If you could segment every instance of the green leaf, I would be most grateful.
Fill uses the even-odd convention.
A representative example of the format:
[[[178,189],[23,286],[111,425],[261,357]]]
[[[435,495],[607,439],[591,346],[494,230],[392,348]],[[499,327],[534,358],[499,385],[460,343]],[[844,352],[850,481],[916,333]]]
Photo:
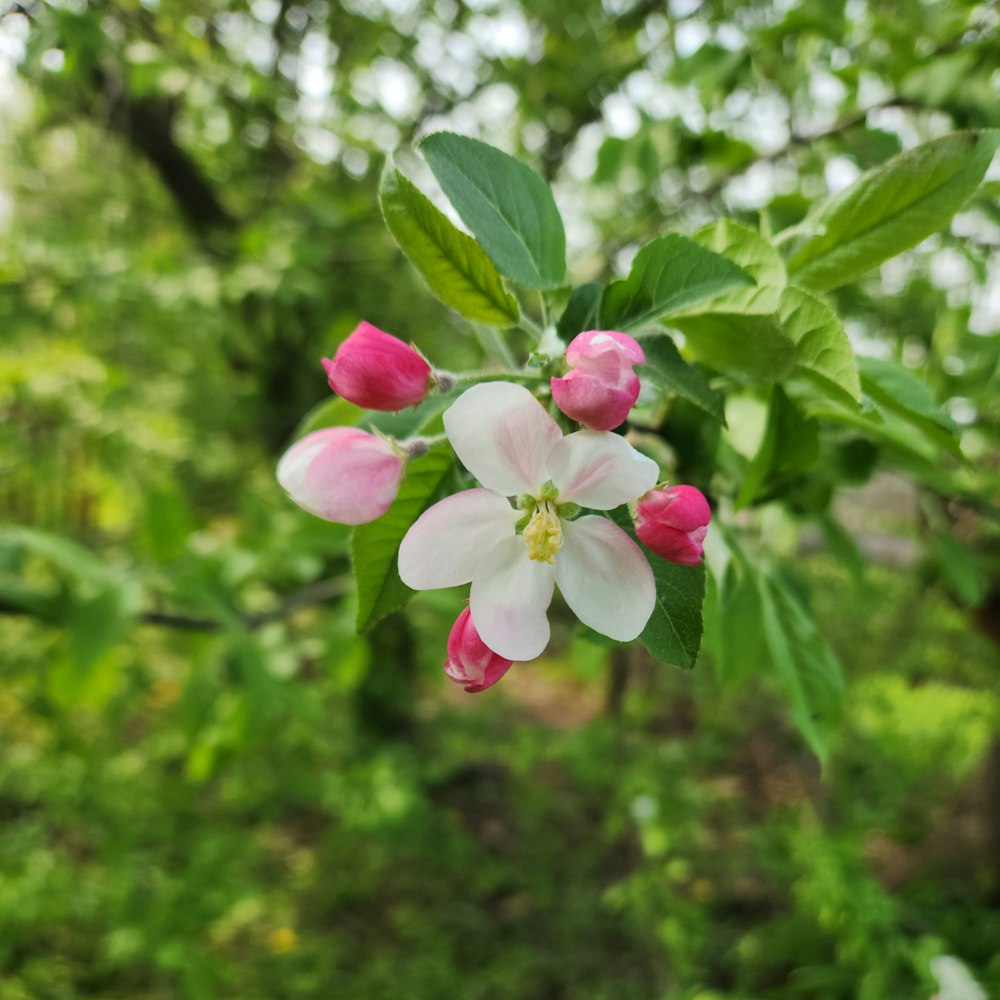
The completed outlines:
[[[778,316],[782,329],[796,345],[795,367],[826,394],[849,404],[859,404],[861,399],[860,385],[856,359],[843,325],[832,309],[819,299],[798,288],[789,286],[780,297]]]
[[[271,724],[280,716],[282,688],[281,682],[271,667],[273,657],[262,644],[259,638],[241,629],[235,629],[228,638],[228,658],[234,672],[238,674],[245,703],[246,714],[242,721],[245,738],[251,738],[265,727]]]
[[[726,373],[774,382],[790,373],[796,361],[796,347],[772,317],[718,313],[672,319],[668,323],[683,332],[693,356],[711,367]]]
[[[818,423],[805,417],[779,387],[775,386],[772,391],[765,432],[758,450],[750,464],[735,503],[737,511],[746,506],[763,493],[772,494],[790,481],[793,481],[814,466],[819,456]]]
[[[975,190],[988,169],[1000,141],[1000,130],[980,132],[955,132],[904,152],[863,175],[854,185],[814,209],[801,224],[802,231],[811,234],[791,254],[787,267],[797,284],[821,292],[852,281],[861,274],[944,228]]]
[[[643,338],[642,346],[647,360],[640,371],[644,379],[648,378],[658,385],[697,406],[710,416],[724,424],[725,420],[722,394],[712,389],[707,379],[700,371],[684,361],[672,339],[664,333]]]
[[[973,46],[961,45],[954,51],[935,53],[934,58],[915,60],[916,66],[909,67],[899,86],[899,93],[903,96],[914,100],[917,106],[940,107],[955,99],[962,92],[970,78],[978,81],[977,64],[982,57]],[[968,100],[968,95],[963,94],[963,100]]]
[[[440,416],[455,400],[462,391],[454,389],[446,393],[433,395],[416,406],[396,412],[380,411],[365,411],[356,424],[363,429],[374,429],[401,440],[416,434],[427,433],[439,433],[443,428]]]
[[[902,417],[905,421],[918,428],[932,441],[956,454],[960,454],[957,425],[937,407],[929,387],[915,375],[894,362],[862,356],[858,361],[863,391],[880,406]]]
[[[691,306],[684,310],[684,314],[691,315],[709,312],[768,315],[777,311],[779,302],[787,281],[784,263],[778,251],[757,231],[724,218],[694,233],[693,239],[701,245],[723,256],[743,269],[757,284],[753,287],[740,287],[732,288],[708,300]]]
[[[816,515],[815,520],[820,530],[827,553],[849,572],[855,583],[859,585],[863,582],[867,566],[864,556],[854,539],[832,514],[826,512]]]
[[[793,723],[821,762],[826,761],[830,736],[843,711],[844,685],[840,664],[818,630],[817,625],[794,580],[786,574],[751,561],[728,533],[723,533],[733,558],[726,567],[709,620],[712,629],[711,644],[716,654],[720,683],[727,688],[737,687],[754,674],[771,675],[788,700]]]
[[[453,464],[453,455],[449,445],[443,443],[432,448],[423,456],[410,462],[397,498],[386,514],[377,520],[354,529],[351,542],[352,563],[358,591],[358,610],[356,624],[358,632],[366,631],[387,615],[401,608],[414,592],[399,579],[397,564],[398,549],[407,530],[435,499]]]
[[[661,662],[689,669],[695,667],[702,636],[702,608],[705,592],[705,570],[703,566],[678,566],[661,558],[642,546],[652,569],[656,585],[656,601],[653,612],[639,639],[648,651]]]
[[[433,396],[414,406],[395,412],[365,410],[339,397],[333,397],[317,405],[303,418],[292,439],[297,440],[316,430],[336,426],[357,426],[365,430],[374,428],[384,433],[400,439],[422,432],[429,427],[454,400],[458,396],[456,391]]]
[[[557,334],[567,344],[579,333],[598,328],[599,309],[604,287],[600,282],[588,282],[575,287],[572,292],[568,303],[557,324]]]
[[[982,604],[985,594],[985,590],[983,576],[972,553],[952,535],[947,533],[938,535],[934,541],[934,553],[941,572],[951,589],[964,607],[975,608]]]
[[[333,396],[316,405],[304,416],[295,431],[292,440],[297,440],[316,430],[339,426],[353,426],[357,424],[366,411],[338,396]]]
[[[68,653],[55,656],[47,666],[47,682],[51,694],[65,705],[77,703],[102,704],[114,691],[122,658],[112,649],[123,640],[129,630],[140,599],[140,591],[137,585],[115,569],[106,565],[93,553],[69,539],[35,529],[15,526],[0,529],[0,551],[29,554],[50,564],[58,572],[58,591],[46,593],[9,585],[0,575],[0,602],[66,628]]]
[[[75,602],[67,618],[73,656],[77,670],[84,674],[97,664],[107,651],[123,639],[130,625],[129,607],[123,588],[111,586],[90,597]]]
[[[101,587],[111,584],[116,578],[112,570],[88,549],[69,539],[37,529],[20,526],[0,526],[0,548],[22,549],[46,559],[70,576],[82,581]]]
[[[508,278],[529,289],[548,289],[560,287],[565,282],[565,235],[562,221],[550,188],[541,177],[520,161],[485,143],[449,132],[439,132],[426,137],[419,145],[444,192],[494,264]]]
[[[66,610],[66,603],[64,594],[45,591],[26,585],[18,579],[8,579],[4,574],[0,574],[0,612],[23,613],[48,622],[59,623]]]
[[[71,641],[69,654],[63,655],[56,654],[45,664],[45,682],[48,696],[63,707],[76,710],[85,705],[98,708],[106,704],[120,687],[122,670],[126,661],[120,646],[107,645],[96,659],[84,666],[76,658],[75,644]]]
[[[827,760],[830,734],[843,712],[844,682],[839,663],[820,633],[811,612],[784,574],[757,572],[756,577],[761,607],[763,631],[775,675],[789,701],[791,717],[800,733],[823,764]]]
[[[639,639],[650,654],[663,663],[689,669],[696,665],[703,630],[702,611],[705,596],[706,578],[704,566],[679,566],[661,558],[637,540],[632,519],[626,507],[620,507],[611,512],[611,519],[633,539],[646,557],[652,570],[656,587],[656,600],[652,614]]]
[[[856,407],[849,408],[832,404],[822,405],[799,398],[799,402],[811,417],[839,424],[861,434],[869,443],[876,442],[893,450],[892,463],[922,478],[932,475],[939,463],[942,447],[959,454],[957,443],[946,435],[942,441],[940,429],[935,428],[929,434],[926,427],[898,415],[890,408],[881,409],[867,400],[868,408],[859,412]]]
[[[730,559],[719,582],[710,577],[705,606],[705,642],[711,653],[716,674],[721,688],[728,691],[734,691],[750,678],[767,671],[769,664],[769,654],[763,637],[760,599],[755,582],[737,559]]]
[[[675,234],[667,234],[654,239],[639,250],[627,277],[608,286],[601,305],[601,328],[633,332],[662,318],[682,311],[731,289],[752,286],[753,278],[726,258],[685,237]]]
[[[739,510],[746,506],[756,497],[770,469],[777,446],[777,426],[775,397],[772,396],[771,404],[768,411],[768,417],[764,433],[757,451],[749,464],[738,494],[735,501],[735,509]]]
[[[471,237],[460,231],[402,174],[395,168],[390,159],[383,170],[379,193],[379,199],[384,219],[398,245],[421,274],[436,297],[471,321],[499,327],[509,327],[518,321],[520,313],[517,301],[504,287],[502,278],[484,251]]]
[[[188,539],[195,529],[194,520],[183,493],[176,485],[168,488],[152,488],[145,492],[139,538],[143,547],[157,563],[169,563],[179,558],[185,550]]]

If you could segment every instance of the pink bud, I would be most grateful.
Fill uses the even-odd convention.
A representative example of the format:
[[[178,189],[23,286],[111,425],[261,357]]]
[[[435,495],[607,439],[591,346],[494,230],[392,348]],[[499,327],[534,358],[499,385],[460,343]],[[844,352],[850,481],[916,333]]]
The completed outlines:
[[[611,430],[623,423],[639,395],[640,383],[631,366],[645,362],[644,351],[634,339],[623,333],[612,331],[586,331],[576,336],[567,349],[565,357],[572,370],[565,376],[551,379],[551,389],[557,405],[564,414],[592,429]]]
[[[618,358],[622,364],[630,366],[645,363],[645,357],[641,346],[629,335],[614,331],[587,331],[577,335],[566,349],[566,361],[572,368],[608,354]]]
[[[448,658],[444,665],[445,672],[450,679],[464,686],[466,692],[477,693],[489,688],[500,680],[512,665],[512,661],[500,656],[487,647],[480,637],[472,621],[470,609],[466,607],[461,612],[451,630],[447,644]]]
[[[285,453],[277,467],[277,481],[297,505],[323,519],[350,525],[367,523],[383,515],[395,500],[403,473],[403,461],[385,440],[356,428],[334,427],[315,431],[302,438]]]
[[[341,344],[332,360],[322,360],[332,390],[354,404],[369,409],[395,411],[421,402],[428,395],[431,372],[430,365],[415,349],[397,338],[383,332],[367,322],[362,322]]]
[[[666,560],[682,565],[697,565],[703,559],[703,543],[711,517],[711,512],[705,496],[696,488],[685,484],[667,488],[659,487],[649,491],[636,502],[635,528],[639,539],[654,552]]]

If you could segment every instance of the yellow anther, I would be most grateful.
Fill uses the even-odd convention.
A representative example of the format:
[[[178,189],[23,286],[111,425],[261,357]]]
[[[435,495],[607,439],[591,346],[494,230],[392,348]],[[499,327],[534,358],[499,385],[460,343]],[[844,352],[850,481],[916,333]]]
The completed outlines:
[[[528,524],[523,531],[523,538],[528,551],[529,558],[536,561],[553,564],[562,544],[562,527],[553,502],[542,501],[538,505]]]

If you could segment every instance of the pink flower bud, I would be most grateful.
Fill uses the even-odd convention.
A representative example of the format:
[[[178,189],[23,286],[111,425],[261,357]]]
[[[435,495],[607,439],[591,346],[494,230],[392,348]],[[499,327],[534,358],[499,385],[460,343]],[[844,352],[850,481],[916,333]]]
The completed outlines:
[[[333,359],[322,359],[331,389],[350,402],[367,409],[394,411],[419,403],[427,396],[432,372],[429,364],[415,349],[397,338],[383,332],[367,322],[362,322],[339,347]]]
[[[586,331],[576,336],[567,349],[566,360],[572,369],[563,378],[551,378],[551,388],[556,404],[564,414],[592,429],[611,430],[623,423],[639,395],[640,383],[631,366],[645,362],[644,351],[634,339],[623,333],[612,331]]]
[[[703,544],[712,513],[704,496],[697,488],[686,485],[659,487],[649,491],[636,502],[635,528],[639,539],[655,553],[668,561],[682,565],[696,565],[702,560]]]
[[[451,630],[447,644],[448,658],[444,665],[445,672],[450,679],[464,686],[466,692],[477,693],[489,688],[500,680],[512,665],[512,661],[499,656],[486,646],[472,622],[470,609],[466,607],[461,612]]]
[[[356,428],[334,427],[315,431],[302,438],[285,453],[277,467],[277,481],[297,505],[323,519],[349,525],[363,524],[381,517],[395,500],[403,473],[403,461],[385,440]]]

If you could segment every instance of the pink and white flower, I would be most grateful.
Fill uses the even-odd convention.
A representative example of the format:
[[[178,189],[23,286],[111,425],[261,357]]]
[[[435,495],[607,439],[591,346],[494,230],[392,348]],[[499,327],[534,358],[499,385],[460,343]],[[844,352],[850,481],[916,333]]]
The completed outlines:
[[[631,336],[615,331],[586,331],[576,336],[566,350],[565,358],[571,370],[565,377],[550,379],[553,396],[560,410],[569,417],[595,430],[612,430],[624,422],[639,395],[640,383],[632,367],[645,362],[643,349]]]
[[[399,550],[399,576],[413,589],[438,589],[471,582],[470,611],[475,627],[487,648],[510,660],[531,660],[547,646],[550,632],[546,614],[556,583],[570,608],[589,627],[620,642],[637,638],[654,608],[655,586],[648,562],[630,537],[604,516],[590,515],[571,520],[582,507],[606,511],[641,496],[655,484],[659,468],[616,434],[586,430],[564,436],[556,423],[526,388],[506,382],[490,382],[469,388],[444,414],[445,431],[458,457],[484,487],[463,491],[433,505],[409,529]],[[518,497],[519,510],[514,508],[507,497]]]
[[[279,461],[276,474],[279,484],[300,507],[323,519],[349,525],[357,525],[375,520],[386,512],[396,497],[403,474],[404,456],[384,439],[353,427],[332,427],[312,432],[294,444]]]
[[[497,683],[511,667],[512,661],[499,655],[485,645],[472,622],[470,610],[466,606],[459,615],[449,635],[447,645],[448,657],[444,665],[445,674],[452,680],[464,686],[466,692],[479,693]]]
[[[686,484],[669,487],[659,487],[642,496],[636,503],[635,529],[640,540],[662,558],[680,565],[691,566],[701,563],[704,549],[703,544],[711,518],[711,511],[705,496],[696,488]]]
[[[340,345],[333,359],[322,360],[332,390],[352,403],[367,409],[394,411],[419,403],[428,395],[433,369],[415,348],[363,321]]]

